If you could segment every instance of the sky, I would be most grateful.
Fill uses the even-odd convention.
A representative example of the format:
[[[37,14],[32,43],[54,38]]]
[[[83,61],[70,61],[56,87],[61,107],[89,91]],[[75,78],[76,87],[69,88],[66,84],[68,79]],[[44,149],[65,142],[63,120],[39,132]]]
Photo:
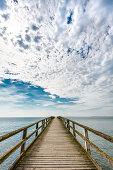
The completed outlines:
[[[0,117],[20,117],[55,116],[59,115],[64,116],[113,116],[113,0],[31,0],[0,0]]]

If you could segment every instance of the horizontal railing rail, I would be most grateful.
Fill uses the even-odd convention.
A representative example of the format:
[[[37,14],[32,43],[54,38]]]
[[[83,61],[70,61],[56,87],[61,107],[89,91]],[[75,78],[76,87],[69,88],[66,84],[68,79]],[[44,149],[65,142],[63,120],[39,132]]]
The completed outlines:
[[[0,136],[0,142],[1,142],[19,133],[23,131],[23,135],[22,140],[13,147],[10,150],[0,157],[0,164],[4,162],[8,157],[20,147],[21,147],[21,150],[19,158],[22,154],[23,156],[23,154],[31,145],[38,137],[42,132],[48,125],[54,117],[51,116],[36,122],[29,125],[16,130],[2,136]],[[26,145],[26,141],[34,134],[36,134],[34,139],[28,146],[27,148]],[[27,136],[27,129],[35,125],[36,125],[36,130],[35,130]],[[40,127],[39,124],[39,123],[41,123]],[[39,129],[41,129],[40,131],[39,133]]]
[[[112,137],[108,135],[98,131],[89,127],[85,126],[81,124],[71,120],[64,117],[59,116],[58,118],[61,120],[62,120],[62,121],[66,127],[72,134],[76,139],[76,134],[78,134],[85,142],[85,148],[86,152],[92,153],[90,151],[90,146],[94,149],[109,163],[113,166],[113,159],[108,155],[104,152],[97,146],[92,142],[89,140],[88,131],[92,132],[93,133],[96,135],[105,139],[108,141],[113,143],[113,137]],[[84,135],[79,132],[79,131],[75,129],[75,125],[77,125],[83,128],[84,130]],[[72,125],[70,124],[71,122],[72,124]],[[73,132],[70,131],[72,130]]]

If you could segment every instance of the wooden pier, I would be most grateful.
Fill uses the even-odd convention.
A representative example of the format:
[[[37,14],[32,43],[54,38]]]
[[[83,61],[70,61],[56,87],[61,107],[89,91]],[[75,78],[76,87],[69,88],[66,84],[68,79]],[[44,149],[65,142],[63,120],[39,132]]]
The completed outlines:
[[[1,163],[6,159],[8,158],[10,154],[16,150],[20,145],[21,147],[21,153],[17,160],[9,167],[10,170],[12,169],[21,170],[25,170],[54,169],[83,169],[81,170],[90,169],[102,169],[101,167],[91,155],[90,152],[90,146],[94,147],[96,147],[96,145],[93,146],[93,144],[88,138],[88,130],[90,131],[94,129],[92,129],[86,126],[78,124],[79,126],[83,126],[85,130],[85,132],[84,136],[80,136],[85,139],[85,148],[80,144],[76,137],[76,133],[80,133],[75,129],[75,126],[76,122],[74,122],[68,119],[60,117],[56,118],[51,117],[42,120],[42,125],[39,127],[38,125],[40,121],[28,126],[15,131],[10,133],[9,136],[5,135],[1,137],[0,136],[0,141],[2,141],[19,132],[23,129],[23,143],[19,144],[15,147],[10,150],[0,158],[0,163]],[[33,142],[26,148],[25,147],[25,143],[28,137],[30,136],[26,136],[27,134],[27,129],[36,124],[36,129],[32,134],[36,133],[36,136]],[[108,140],[113,143],[113,137],[111,137],[98,131],[94,130],[96,134],[97,135],[103,136],[105,138],[110,138],[106,140]],[[101,156],[103,156],[112,166],[113,162],[113,159],[108,156],[107,154],[102,151]],[[39,135],[38,130],[41,129],[41,131]],[[101,152],[100,148],[98,152]],[[72,132],[70,130],[71,128]]]
[[[55,118],[41,136],[26,153],[26,154],[22,160],[19,163],[16,169],[18,170],[22,170],[25,168],[30,168],[31,170],[35,168],[38,170],[39,169],[64,169],[97,169],[80,146],[74,139],[73,137],[69,132],[63,125],[59,119]]]

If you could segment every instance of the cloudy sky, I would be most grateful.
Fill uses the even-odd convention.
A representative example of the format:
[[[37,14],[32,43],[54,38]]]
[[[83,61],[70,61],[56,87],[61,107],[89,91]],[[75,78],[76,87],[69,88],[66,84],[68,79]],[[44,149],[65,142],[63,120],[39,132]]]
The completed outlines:
[[[31,0],[0,0],[0,116],[46,116],[53,115],[76,116],[113,116],[113,0]]]

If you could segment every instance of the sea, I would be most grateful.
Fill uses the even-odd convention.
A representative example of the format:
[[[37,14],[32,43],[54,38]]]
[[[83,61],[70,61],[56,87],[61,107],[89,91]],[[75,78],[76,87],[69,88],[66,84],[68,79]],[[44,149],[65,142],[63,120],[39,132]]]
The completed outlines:
[[[102,132],[109,135],[113,137],[113,117],[67,117],[70,119],[74,121],[92,128]],[[36,122],[44,118],[42,117],[26,117],[12,118],[6,117],[8,118],[0,118],[0,136],[1,136],[15,130],[28,125],[32,123]],[[113,158],[113,143],[110,142],[105,140],[90,132],[89,133],[89,139],[101,149],[105,152],[111,157]],[[19,133],[0,143],[0,156],[2,156],[4,154],[15,145],[22,139],[22,132]],[[103,170],[113,170],[113,167],[110,166],[96,151],[91,148],[91,153],[92,155],[101,166],[102,166]],[[7,170],[8,168],[20,154],[20,148],[17,150],[8,158],[0,165],[0,170]],[[30,127],[27,133],[29,135],[34,129],[35,131],[36,126]],[[84,129],[76,125],[76,129],[81,133],[84,134],[83,130]],[[35,138],[35,134],[27,141],[26,146],[28,146],[31,141]],[[85,143],[77,134],[77,138],[84,147]]]

